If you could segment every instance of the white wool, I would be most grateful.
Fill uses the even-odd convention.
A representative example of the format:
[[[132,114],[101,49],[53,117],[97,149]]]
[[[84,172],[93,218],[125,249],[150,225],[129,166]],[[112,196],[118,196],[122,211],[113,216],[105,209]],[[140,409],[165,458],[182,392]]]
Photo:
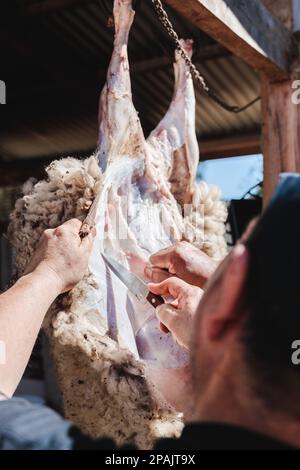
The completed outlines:
[[[86,433],[94,437],[105,436],[111,437],[120,445],[131,442],[144,449],[151,448],[158,437],[171,437],[180,435],[183,425],[182,415],[165,402],[145,374],[145,365],[128,351],[119,347],[117,343],[108,336],[101,319],[94,311],[87,312],[80,306],[84,299],[84,294],[94,281],[88,274],[71,293],[59,297],[46,316],[44,328],[49,338],[58,381],[63,397],[63,405],[65,416],[76,424]],[[48,176],[46,180],[36,183],[30,179],[23,187],[23,196],[16,203],[9,228],[9,237],[16,249],[16,262],[18,274],[22,274],[45,228],[53,228],[74,216],[83,221],[94,198],[101,188],[102,178],[95,156],[93,156],[85,160],[70,158],[54,161],[46,170]],[[221,259],[226,253],[226,246],[224,238],[225,205],[220,202],[218,189],[201,183],[195,187],[192,210],[185,220],[186,238],[192,242],[196,234],[205,235],[203,249],[216,259]],[[203,217],[195,217],[199,207],[202,203]]]
[[[227,209],[225,203],[220,200],[220,191],[217,187],[201,181],[195,184],[191,211],[185,218],[185,238],[189,241],[197,246],[205,252],[215,260],[220,261],[227,255],[227,246],[225,238],[225,224],[227,217]]]
[[[116,342],[107,335],[99,317],[90,312],[84,316],[78,315],[78,305],[70,299],[72,305],[69,310],[63,310],[57,313],[52,321],[52,332],[51,339],[52,349],[60,386],[63,393],[65,415],[80,427],[82,431],[94,437],[105,436],[113,438],[118,445],[130,442],[135,443],[139,448],[150,449],[157,438],[165,436],[179,436],[183,426],[181,415],[175,412],[172,407],[168,406],[145,375],[145,367],[142,361],[137,360],[129,351],[119,348]],[[79,299],[78,290],[85,287],[83,283],[73,291],[72,296]]]
[[[51,163],[46,170],[48,178],[35,184],[31,178],[23,187],[23,197],[16,202],[15,209],[12,215],[9,230],[9,236],[12,243],[16,248],[17,254],[16,262],[18,273],[22,274],[43,231],[48,228],[54,228],[73,217],[83,220],[94,198],[100,187],[102,177],[96,160],[93,156],[85,160],[80,160],[73,158],[67,158]]]

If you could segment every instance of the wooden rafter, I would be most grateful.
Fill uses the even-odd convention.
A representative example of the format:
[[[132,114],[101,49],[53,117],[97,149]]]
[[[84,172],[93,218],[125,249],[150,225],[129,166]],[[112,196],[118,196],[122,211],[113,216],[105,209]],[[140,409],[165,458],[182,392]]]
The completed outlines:
[[[287,78],[291,62],[295,52],[293,45],[293,37],[291,33],[281,22],[277,20],[259,0],[250,0],[246,1],[236,0],[164,0],[171,6],[198,27],[255,69],[275,80]]]
[[[258,131],[253,133],[239,136],[230,136],[219,138],[203,139],[199,138],[200,152],[200,161],[211,159],[248,155],[261,153],[262,149],[260,132]]]
[[[294,104],[292,97],[294,91],[292,85],[293,80],[300,78],[299,46],[296,41],[294,36],[300,33],[300,15],[299,0],[248,0],[247,2],[239,0],[186,0],[182,2],[178,0],[166,0],[166,2],[205,32],[261,73],[262,81],[262,99],[263,129],[262,144],[264,156],[264,199],[267,204],[276,186],[281,172],[300,172],[300,107]]]

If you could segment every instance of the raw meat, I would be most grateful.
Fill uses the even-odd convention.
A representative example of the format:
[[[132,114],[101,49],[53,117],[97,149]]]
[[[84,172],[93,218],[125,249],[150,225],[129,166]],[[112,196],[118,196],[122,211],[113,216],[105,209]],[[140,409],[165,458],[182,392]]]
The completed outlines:
[[[148,143],[153,146],[158,155],[163,153],[166,170],[166,176],[171,185],[171,191],[180,205],[191,204],[194,191],[195,181],[199,158],[199,149],[196,135],[195,120],[195,108],[196,104],[194,88],[192,78],[189,70],[185,62],[180,53],[176,51],[176,60],[174,64],[175,80],[175,87],[173,99],[167,114],[148,138]],[[193,40],[182,40],[181,43],[188,55],[192,58],[193,48]]]
[[[181,214],[164,175],[158,178],[164,164],[163,155],[146,142],[140,122],[132,101],[127,50],[128,35],[134,16],[130,0],[116,0],[114,11],[116,33],[113,56],[108,72],[107,83],[100,98],[100,131],[98,156],[104,176],[101,196],[96,220],[97,238],[91,260],[91,270],[99,286],[96,298],[104,298],[100,310],[107,313],[108,329],[119,344],[128,347],[136,356],[162,366],[175,367],[188,362],[187,353],[174,342],[171,335],[161,336],[153,307],[139,303],[115,276],[110,272],[110,282],[107,281],[108,272],[99,253],[104,252],[115,258],[141,277],[150,254],[182,237],[184,226]]]

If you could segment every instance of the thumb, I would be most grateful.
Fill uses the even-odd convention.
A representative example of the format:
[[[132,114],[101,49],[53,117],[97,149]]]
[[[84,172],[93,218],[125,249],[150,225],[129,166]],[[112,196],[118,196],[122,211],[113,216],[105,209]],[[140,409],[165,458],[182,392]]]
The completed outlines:
[[[150,265],[146,265],[144,272],[146,278],[153,283],[160,283],[171,276],[169,272],[163,269],[157,268]]]
[[[189,285],[180,279],[176,277],[171,277],[162,282],[158,284],[151,283],[147,285],[152,293],[164,296],[169,296],[169,295],[176,299],[180,294],[190,287]]]
[[[91,249],[93,245],[96,235],[96,229],[94,226],[90,231],[88,235],[84,238],[83,238],[81,242],[81,246],[86,249]]]

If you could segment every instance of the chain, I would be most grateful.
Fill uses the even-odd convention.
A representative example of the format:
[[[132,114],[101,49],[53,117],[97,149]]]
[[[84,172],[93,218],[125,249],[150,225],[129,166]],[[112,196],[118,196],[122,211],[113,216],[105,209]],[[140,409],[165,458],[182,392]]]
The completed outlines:
[[[205,93],[219,105],[226,110],[233,113],[240,113],[244,111],[253,105],[261,99],[259,96],[246,105],[242,107],[234,106],[229,105],[218,96],[207,84],[205,79],[200,73],[187,54],[184,49],[180,42],[179,36],[174,29],[166,11],[164,9],[161,0],[152,0],[153,5],[158,15],[160,21],[173,41],[177,50],[178,50],[185,62],[189,69],[192,76],[201,86]]]

